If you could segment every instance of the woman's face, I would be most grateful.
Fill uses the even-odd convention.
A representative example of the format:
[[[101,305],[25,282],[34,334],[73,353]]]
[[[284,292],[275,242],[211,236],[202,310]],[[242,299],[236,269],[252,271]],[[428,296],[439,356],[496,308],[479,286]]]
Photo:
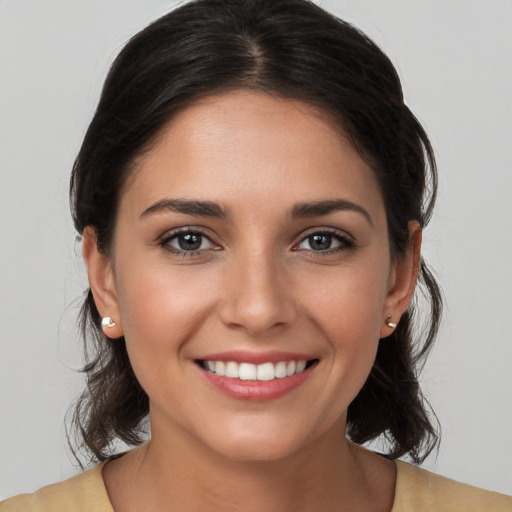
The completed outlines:
[[[134,372],[150,399],[153,438],[166,434],[200,444],[230,458],[269,460],[288,455],[334,431],[343,435],[347,407],[362,387],[374,361],[379,339],[391,333],[384,320],[389,313],[396,321],[407,305],[411,286],[411,265],[407,258],[396,263],[391,259],[383,199],[373,172],[352,147],[319,113],[301,102],[248,91],[239,91],[205,98],[175,116],[126,183],[120,204],[111,258],[98,266],[85,248],[93,291],[101,314],[115,318],[117,324],[108,335],[124,335]]]

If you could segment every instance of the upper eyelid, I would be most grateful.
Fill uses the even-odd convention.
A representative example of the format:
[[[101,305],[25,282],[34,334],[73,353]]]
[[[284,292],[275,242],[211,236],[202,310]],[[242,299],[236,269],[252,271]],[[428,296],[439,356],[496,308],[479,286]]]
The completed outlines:
[[[209,230],[198,226],[182,226],[167,230],[161,235],[156,239],[160,242],[171,239],[181,234],[194,233],[199,234],[210,240],[212,243],[216,243],[212,239],[212,235],[209,234]]]
[[[325,226],[323,227],[314,227],[307,229],[303,231],[295,237],[295,241],[296,240],[302,241],[311,236],[315,234],[326,234],[333,235],[348,239],[353,242],[355,242],[355,238],[351,234],[346,231],[339,228],[329,227]]]

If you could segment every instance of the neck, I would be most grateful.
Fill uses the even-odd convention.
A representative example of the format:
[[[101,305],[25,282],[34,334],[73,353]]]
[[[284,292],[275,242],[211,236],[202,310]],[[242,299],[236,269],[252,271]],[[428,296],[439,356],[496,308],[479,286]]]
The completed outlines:
[[[368,453],[348,442],[343,434],[345,425],[338,424],[323,436],[299,451],[276,460],[252,461],[228,459],[191,439],[178,435],[167,436],[154,431],[152,440],[130,454],[106,466],[104,476],[114,509],[121,512],[140,509],[151,510],[185,510],[189,511],[210,510],[257,512],[264,510],[269,512],[306,511],[342,512],[346,510],[376,510],[374,498],[386,503],[375,487],[375,483],[369,476],[373,464],[368,465]]]

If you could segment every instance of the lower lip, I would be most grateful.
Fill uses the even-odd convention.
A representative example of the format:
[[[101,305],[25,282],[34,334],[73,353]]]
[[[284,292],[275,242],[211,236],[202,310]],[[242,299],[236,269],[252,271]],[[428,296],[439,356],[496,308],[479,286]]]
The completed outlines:
[[[277,399],[289,393],[298,387],[308,379],[316,365],[314,364],[302,372],[293,376],[281,378],[276,378],[270,381],[262,381],[252,380],[246,381],[217,375],[200,367],[202,373],[208,382],[215,388],[224,394],[234,399],[250,401],[264,401]]]

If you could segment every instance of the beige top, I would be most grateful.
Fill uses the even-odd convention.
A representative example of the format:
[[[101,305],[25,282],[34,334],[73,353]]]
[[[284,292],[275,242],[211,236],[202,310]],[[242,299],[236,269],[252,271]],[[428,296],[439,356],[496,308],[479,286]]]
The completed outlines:
[[[448,479],[401,461],[395,461],[397,469],[397,478],[394,504],[391,512],[512,512],[512,497],[484,490]],[[113,512],[102,477],[102,464],[94,468],[60,483],[49,485],[32,494],[23,494],[9,499],[0,505],[0,512]]]

